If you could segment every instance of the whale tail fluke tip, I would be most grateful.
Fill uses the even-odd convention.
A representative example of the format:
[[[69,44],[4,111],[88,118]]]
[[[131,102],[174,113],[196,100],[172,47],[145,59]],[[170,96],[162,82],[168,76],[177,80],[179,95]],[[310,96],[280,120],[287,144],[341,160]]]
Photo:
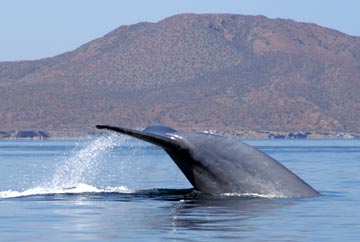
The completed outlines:
[[[99,129],[104,129],[108,126],[104,125],[96,125],[96,128]]]

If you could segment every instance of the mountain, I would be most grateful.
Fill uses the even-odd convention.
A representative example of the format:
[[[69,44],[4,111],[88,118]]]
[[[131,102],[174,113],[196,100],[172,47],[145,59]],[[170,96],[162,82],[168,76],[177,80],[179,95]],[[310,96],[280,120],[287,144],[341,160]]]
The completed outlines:
[[[54,57],[31,61],[0,62],[0,130],[25,129],[68,130],[92,130],[95,124],[102,123],[132,127],[141,127],[156,123],[165,124],[181,128],[224,129],[245,129],[315,131],[343,131],[360,132],[360,37],[349,36],[338,31],[311,24],[282,19],[270,19],[263,16],[250,16],[226,14],[182,14],[173,16],[156,23],[141,23],[121,27],[72,51]]]

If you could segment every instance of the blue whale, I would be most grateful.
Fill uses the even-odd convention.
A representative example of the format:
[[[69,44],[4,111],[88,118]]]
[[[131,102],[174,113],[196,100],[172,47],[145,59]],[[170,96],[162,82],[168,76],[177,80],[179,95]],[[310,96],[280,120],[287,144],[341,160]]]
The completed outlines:
[[[166,151],[196,190],[205,193],[215,195],[227,194],[287,198],[296,198],[315,197],[321,195],[317,191],[284,166],[269,156],[253,147],[232,138],[201,132],[179,132],[172,128],[165,126],[150,126],[142,131],[126,128],[116,127],[104,125],[97,125],[97,129],[105,129],[114,131],[134,137],[161,147]]]

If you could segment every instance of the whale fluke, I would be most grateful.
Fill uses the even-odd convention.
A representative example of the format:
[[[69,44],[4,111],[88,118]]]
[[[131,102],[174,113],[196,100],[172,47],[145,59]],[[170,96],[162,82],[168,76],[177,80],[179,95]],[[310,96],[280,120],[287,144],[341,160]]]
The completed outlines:
[[[142,131],[132,129],[117,127],[105,125],[97,125],[95,126],[99,129],[105,129],[128,135],[142,140],[164,148],[164,149],[167,148],[171,149],[178,148],[176,142],[172,141],[170,137],[166,137],[165,135],[159,135],[161,134],[160,130],[156,130],[156,132],[152,132],[151,133],[152,128],[148,129],[149,132]]]
[[[133,129],[117,127],[105,125],[97,125],[97,129],[107,129],[137,138],[161,147],[165,150],[174,161],[195,189],[202,192],[210,194],[240,194],[272,197],[295,198],[313,197],[321,195],[318,192],[284,166],[269,156],[253,147],[241,142],[237,139],[200,132],[180,132],[170,127],[164,126],[150,126],[141,131]]]

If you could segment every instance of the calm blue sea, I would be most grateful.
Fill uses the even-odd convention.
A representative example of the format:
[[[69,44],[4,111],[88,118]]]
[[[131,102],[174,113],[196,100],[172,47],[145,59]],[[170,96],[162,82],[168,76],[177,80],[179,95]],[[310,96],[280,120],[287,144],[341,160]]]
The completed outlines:
[[[190,185],[170,158],[160,149],[142,142],[120,136],[108,136],[85,141],[0,141],[0,241],[241,241],[360,241],[360,140],[244,140],[275,158],[321,192],[321,197],[306,199],[284,199],[254,198],[234,196],[210,196],[201,194],[191,189]]]

